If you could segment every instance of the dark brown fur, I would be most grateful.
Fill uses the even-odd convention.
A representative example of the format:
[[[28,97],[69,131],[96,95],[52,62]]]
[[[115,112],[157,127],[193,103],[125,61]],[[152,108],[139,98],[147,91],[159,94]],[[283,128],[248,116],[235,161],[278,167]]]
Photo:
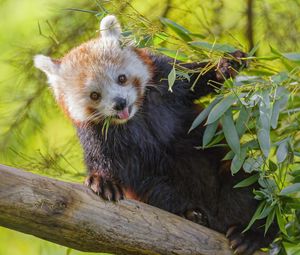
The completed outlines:
[[[170,59],[158,56],[145,56],[145,52],[138,52],[154,71],[151,83],[156,85],[147,87],[139,112],[125,124],[121,125],[111,126],[106,137],[101,134],[102,123],[78,129],[78,133],[85,152],[85,160],[90,174],[86,182],[97,193],[107,200],[118,200],[125,195],[190,219],[223,233],[230,229],[229,238],[234,249],[240,254],[251,254],[258,248],[268,245],[276,233],[276,227],[272,226],[268,234],[264,237],[263,228],[259,228],[262,222],[258,222],[251,230],[244,234],[240,232],[246,227],[257,207],[257,201],[253,199],[252,190],[255,186],[234,190],[233,186],[249,175],[241,171],[236,176],[231,176],[228,162],[221,162],[227,151],[222,148],[214,148],[203,150],[196,150],[195,146],[201,144],[204,128],[200,127],[189,134],[187,132],[198,113],[193,104],[194,99],[206,95],[214,90],[208,83],[215,82],[220,84],[225,78],[235,74],[230,70],[233,64],[236,69],[238,61],[222,60],[219,66],[212,69],[201,76],[193,93],[190,89],[198,74],[194,74],[190,82],[183,80],[178,81],[174,84],[172,93],[168,91],[167,77],[172,67]],[[189,68],[200,68],[204,64],[188,64]],[[235,53],[240,58],[241,52]]]

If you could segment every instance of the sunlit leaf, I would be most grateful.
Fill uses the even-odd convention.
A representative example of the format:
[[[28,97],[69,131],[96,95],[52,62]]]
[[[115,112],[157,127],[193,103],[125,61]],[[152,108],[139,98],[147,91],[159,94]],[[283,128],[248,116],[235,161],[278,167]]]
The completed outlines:
[[[294,184],[293,184],[283,189],[280,193],[280,195],[287,195],[295,193],[300,192],[300,183],[296,183]]]
[[[283,245],[285,249],[286,254],[289,255],[298,255],[300,254],[300,250],[299,243],[293,243],[287,242],[283,242]]]
[[[192,40],[192,38],[190,36],[190,32],[185,28],[173,21],[169,19],[165,18],[161,18],[161,22],[165,25],[171,29],[179,36],[183,39],[183,40],[188,42]]]
[[[248,54],[249,57],[254,56],[254,55],[258,49],[260,45],[260,42],[257,42],[254,46],[250,51]]]
[[[287,72],[281,72],[277,74],[272,76],[271,78],[272,82],[277,83],[275,84],[280,84],[288,79],[289,77]],[[283,87],[279,88],[279,90],[284,88],[281,88]],[[278,95],[278,92],[277,93]]]
[[[155,46],[159,45],[164,42],[168,39],[168,35],[164,33],[159,33],[155,34],[152,40],[153,41],[153,45],[157,45]]]
[[[273,161],[269,160],[269,168],[271,171],[275,171],[279,168],[277,166]]]
[[[202,39],[203,39],[207,37],[202,34],[196,33],[190,33],[191,36],[196,37]]]
[[[174,59],[176,59],[182,61],[187,61],[189,59],[187,55],[184,53],[180,51],[176,50],[172,50],[165,48],[158,48],[157,50],[165,55]]]
[[[300,53],[292,52],[290,53],[283,53],[282,55],[289,60],[293,61],[298,62],[300,61]]]
[[[203,41],[192,41],[194,42],[190,42],[189,44],[197,48],[200,48],[205,50],[221,52],[225,52],[229,53],[233,52],[237,50],[236,48],[230,45],[226,44],[220,44],[216,43],[214,44]]]

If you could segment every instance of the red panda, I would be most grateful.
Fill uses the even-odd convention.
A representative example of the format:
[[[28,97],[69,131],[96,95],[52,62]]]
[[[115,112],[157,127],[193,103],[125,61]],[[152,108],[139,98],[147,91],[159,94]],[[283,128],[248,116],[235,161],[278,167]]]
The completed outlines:
[[[275,236],[276,229],[273,225],[265,237],[262,229],[256,224],[247,233],[242,233],[256,209],[257,201],[252,198],[252,187],[241,189],[233,189],[234,185],[246,177],[246,173],[240,172],[234,176],[230,175],[229,167],[221,161],[226,153],[223,147],[196,151],[195,147],[202,139],[204,128],[200,127],[189,134],[188,130],[198,112],[193,102],[198,98],[214,91],[212,84],[219,87],[226,78],[235,76],[245,54],[239,51],[232,53],[230,58],[224,57],[217,66],[202,74],[197,72],[192,75],[190,80],[182,79],[175,82],[172,93],[168,89],[167,77],[172,68],[173,59],[153,54],[149,51],[129,46],[120,45],[121,35],[121,27],[115,16],[108,15],[100,23],[101,37],[87,42],[73,49],[58,61],[39,54],[34,59],[35,66],[46,74],[57,101],[74,123],[85,154],[85,160],[89,175],[85,183],[96,193],[106,200],[118,201],[124,197],[136,199],[187,218],[223,233],[227,233],[231,246],[237,254],[252,254],[256,249],[268,245]],[[195,70],[199,70],[207,64],[193,63],[182,66]],[[110,124],[104,135],[102,131],[108,119]],[[197,83],[193,91],[190,86]]]

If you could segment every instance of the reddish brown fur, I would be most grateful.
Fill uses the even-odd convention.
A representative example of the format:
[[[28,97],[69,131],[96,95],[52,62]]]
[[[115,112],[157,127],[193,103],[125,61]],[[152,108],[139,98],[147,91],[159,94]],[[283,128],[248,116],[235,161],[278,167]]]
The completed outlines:
[[[135,192],[131,189],[127,188],[128,189],[123,189],[124,194],[127,199],[131,199],[139,201],[141,201],[141,200]]]
[[[134,51],[145,64],[148,67],[149,73],[153,75],[155,71],[155,68],[153,63],[149,56],[149,54],[147,50],[145,49],[133,48]]]

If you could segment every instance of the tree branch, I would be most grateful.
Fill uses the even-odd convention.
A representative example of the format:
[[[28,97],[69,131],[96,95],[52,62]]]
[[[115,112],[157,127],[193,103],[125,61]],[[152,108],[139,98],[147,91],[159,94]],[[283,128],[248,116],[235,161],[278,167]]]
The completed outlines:
[[[233,254],[228,246],[227,240],[223,235],[172,214],[139,202],[130,200],[124,200],[118,203],[106,202],[94,194],[87,188],[82,185],[65,182],[41,176],[9,167],[0,165],[0,225],[12,229],[39,237],[46,240],[82,251],[97,252],[104,252],[129,255],[134,254],[138,255],[147,254],[195,254],[200,255],[225,254]]]

